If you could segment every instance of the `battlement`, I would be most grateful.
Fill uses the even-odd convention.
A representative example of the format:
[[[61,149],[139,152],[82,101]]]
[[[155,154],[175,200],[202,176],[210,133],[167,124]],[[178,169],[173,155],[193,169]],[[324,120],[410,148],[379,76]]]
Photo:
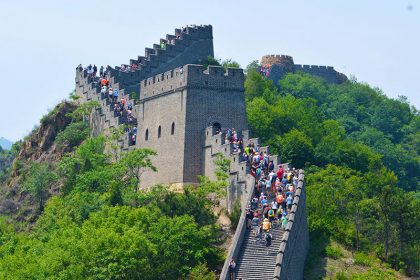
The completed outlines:
[[[119,84],[122,89],[128,87],[138,93],[140,88],[139,84],[141,80],[175,68],[186,64],[193,63],[205,59],[209,56],[214,56],[213,47],[212,25],[192,25],[179,29],[175,29],[175,34],[167,34],[165,39],[160,39],[158,44],[153,44],[151,48],[145,48],[145,55],[129,60],[129,64],[120,64],[124,67],[108,67],[109,79],[114,78],[114,81]]]
[[[236,68],[229,68],[225,71],[223,67],[219,66],[210,66],[206,69],[201,65],[187,65],[188,86],[194,87],[205,88],[216,88],[226,90],[243,90],[244,86],[244,74],[242,69]]]
[[[186,81],[184,71],[185,66],[183,67],[174,69],[148,78],[140,82],[140,93],[141,91],[140,99],[142,100],[149,99],[155,96],[175,90],[186,86]]]
[[[312,75],[321,77],[329,83],[341,83],[347,80],[347,77],[343,74],[338,72],[331,66],[306,65],[294,64],[293,57],[286,55],[266,55],[262,57],[261,62],[263,69],[265,69],[263,73],[277,84],[279,80],[283,78],[287,73],[293,73],[301,71]]]
[[[130,60],[130,64],[135,63],[145,65],[150,63],[154,66],[156,66],[155,60],[156,61],[163,63],[167,62],[167,60],[174,57],[195,42],[201,40],[213,40],[212,31],[212,25],[192,25],[194,26],[189,26],[182,29],[175,29],[175,35],[170,34],[166,34],[166,39],[160,39],[159,44],[153,44],[153,48],[145,48],[145,56],[141,57],[139,56],[137,60],[133,59]]]
[[[311,71],[309,70],[315,71],[332,72],[336,72],[332,66],[327,66],[309,65],[305,65],[295,64],[295,71],[300,71],[298,70],[305,71]]]
[[[243,91],[244,74],[242,69],[228,68],[226,72],[222,66],[210,66],[206,69],[201,65],[188,64],[151,77],[141,81],[140,86],[141,100],[147,99],[179,89],[187,87],[190,88],[208,88],[224,90],[236,90]]]
[[[292,65],[294,64],[293,59],[291,56],[285,55],[266,55],[262,57],[261,62],[262,65],[285,64],[283,65]]]

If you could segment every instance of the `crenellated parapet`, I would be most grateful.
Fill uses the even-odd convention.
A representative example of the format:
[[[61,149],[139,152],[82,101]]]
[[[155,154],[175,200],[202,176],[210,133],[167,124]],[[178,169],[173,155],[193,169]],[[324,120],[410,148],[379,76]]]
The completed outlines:
[[[210,89],[228,91],[238,91],[242,92],[244,89],[244,74],[242,69],[229,68],[226,70],[220,66],[209,66],[206,68],[201,65],[188,64],[145,79],[140,82],[140,91],[141,95],[140,100],[145,100],[156,97],[185,88],[196,89]]]
[[[273,279],[282,280],[303,279],[303,268],[305,264],[307,254],[309,250],[309,234],[306,210],[306,195],[304,171],[300,169],[299,174],[299,181],[296,189],[292,207],[288,219],[288,224],[283,234],[279,250],[278,249],[275,266],[276,266]]]
[[[122,64],[123,67],[119,66],[109,68],[110,76],[115,77],[118,82],[124,87],[135,85],[134,91],[139,92],[139,81],[149,77],[189,63],[194,63],[205,60],[209,56],[214,56],[213,46],[212,25],[207,25],[201,26],[195,25],[179,29],[175,29],[175,35],[167,34],[165,39],[160,39],[159,44],[153,44],[151,48],[145,48],[145,56],[139,56],[135,59],[130,59],[129,64]]]

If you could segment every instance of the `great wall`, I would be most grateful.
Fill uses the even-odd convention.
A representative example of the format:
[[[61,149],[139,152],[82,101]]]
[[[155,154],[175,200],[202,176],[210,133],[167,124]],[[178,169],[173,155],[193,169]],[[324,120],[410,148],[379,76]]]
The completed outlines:
[[[224,133],[219,133],[227,128],[234,128],[239,131],[243,139],[244,146],[250,143],[259,144],[259,138],[250,138],[246,117],[244,95],[244,74],[242,69],[225,68],[218,66],[210,66],[205,69],[201,64],[210,56],[214,56],[212,26],[206,26],[191,26],[181,29],[175,29],[175,35],[168,35],[152,48],[145,48],[145,55],[131,60],[129,65],[106,69],[109,86],[128,102],[133,104],[132,114],[133,118],[129,121],[125,115],[116,115],[107,95],[101,93],[101,88],[97,77],[89,77],[79,66],[76,70],[76,92],[82,102],[93,100],[102,104],[91,114],[90,121],[94,136],[126,124],[137,127],[137,138],[134,144],[129,133],[121,137],[118,142],[122,150],[141,148],[151,148],[158,153],[152,160],[159,172],[145,172],[141,179],[142,188],[158,184],[177,186],[197,183],[197,175],[205,175],[211,179],[215,178],[215,156],[220,153],[230,160],[229,183],[225,207],[230,211],[235,201],[239,200],[243,210],[249,202],[254,191],[255,179],[250,173],[250,163],[242,159],[232,143],[226,142]],[[277,230],[273,245],[270,249],[260,250],[252,244],[245,222],[245,210],[243,211],[221,274],[220,279],[229,279],[228,268],[230,259],[237,259],[238,267],[237,279],[302,279],[304,265],[309,246],[306,207],[304,172],[299,170],[299,183],[296,189],[288,225],[285,230]],[[345,76],[337,72],[331,67],[305,66],[295,65],[291,56],[264,56],[261,62],[269,67],[270,76],[275,82],[289,72],[302,71],[325,78],[329,83],[338,83],[345,80]],[[252,270],[249,260],[263,253],[266,258],[272,259],[272,268],[267,275],[261,275]],[[276,167],[279,161],[277,156],[270,156]],[[268,147],[261,147],[261,151],[268,153]]]

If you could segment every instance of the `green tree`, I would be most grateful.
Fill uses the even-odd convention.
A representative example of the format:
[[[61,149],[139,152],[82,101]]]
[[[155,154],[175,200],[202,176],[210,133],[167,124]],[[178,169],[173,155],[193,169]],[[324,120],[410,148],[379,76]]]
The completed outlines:
[[[55,142],[58,148],[62,149],[66,148],[69,149],[79,145],[79,144],[87,138],[90,134],[90,129],[89,125],[85,122],[73,122],[68,125],[64,130],[58,133],[56,137]]]
[[[48,196],[49,189],[54,182],[56,182],[57,178],[56,173],[52,172],[50,167],[46,164],[42,163],[32,163],[29,169],[29,174],[25,178],[23,184],[26,190],[37,200],[38,204],[38,209],[41,213],[43,210],[45,201]]]
[[[294,166],[298,168],[304,167],[306,162],[311,162],[313,157],[313,147],[310,138],[308,137],[302,132],[296,129],[292,129],[292,130],[276,141],[279,141],[279,148],[282,162],[290,162]]]
[[[225,69],[226,72],[227,68],[240,68],[240,67],[239,63],[231,59],[226,59],[221,62],[221,66]]]
[[[91,114],[93,109],[100,107],[101,105],[98,101],[94,101],[92,100],[90,101],[81,103],[78,106],[74,111],[68,114],[68,116],[72,118],[74,120],[79,121],[77,120],[81,120],[84,122],[88,121],[87,117]]]
[[[127,176],[125,179],[127,185],[133,187],[135,191],[137,191],[141,176],[147,170],[151,170],[155,172],[157,171],[156,167],[152,163],[152,161],[150,157],[156,155],[156,152],[150,149],[144,148],[146,149],[135,149],[128,152],[121,158],[119,164],[123,169]]]
[[[199,264],[193,268],[191,270],[187,278],[189,280],[216,280],[216,276],[214,272],[211,271],[210,272],[205,263],[201,263],[203,264]]]

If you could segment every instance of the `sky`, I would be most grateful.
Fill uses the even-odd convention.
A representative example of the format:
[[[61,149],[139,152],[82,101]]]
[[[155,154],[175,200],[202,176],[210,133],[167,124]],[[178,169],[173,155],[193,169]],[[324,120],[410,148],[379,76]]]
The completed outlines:
[[[47,0],[0,0],[0,75],[2,84],[0,118],[0,135],[13,141],[23,138],[39,123],[40,118],[67,96],[75,87],[75,68],[78,64],[119,65],[144,54],[144,47],[150,47],[166,34],[173,34],[175,28],[189,24],[212,24],[213,30],[215,56],[222,59],[231,58],[239,62],[242,67],[266,54],[281,54],[292,55],[296,64],[328,65],[349,76],[354,76],[359,81],[381,88],[386,95],[393,98],[404,94],[415,108],[420,108],[420,0],[359,0],[347,1],[327,0],[323,1],[273,0],[210,1],[188,0],[167,1],[157,0],[150,1],[126,0],[115,1]]]

